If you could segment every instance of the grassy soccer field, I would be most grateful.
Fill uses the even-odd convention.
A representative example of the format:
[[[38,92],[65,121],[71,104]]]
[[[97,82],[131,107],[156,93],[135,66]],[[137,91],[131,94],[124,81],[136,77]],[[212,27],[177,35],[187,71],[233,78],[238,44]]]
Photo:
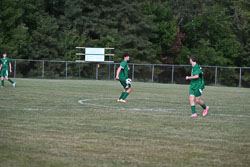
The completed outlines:
[[[68,166],[72,167],[81,166],[88,167],[137,166],[135,167],[188,166],[250,166],[250,89],[223,87],[206,87],[203,98],[210,109],[208,117],[201,117],[202,110],[200,106],[196,106],[199,117],[195,118],[189,118],[191,113],[188,100],[188,85],[180,85],[149,83],[133,83],[133,92],[127,99],[127,104],[115,102],[121,92],[121,85],[116,81],[76,80],[53,80],[15,79],[17,87],[13,89],[7,81],[4,88],[0,90],[0,167],[16,166],[27,167],[27,166],[40,167],[48,166],[59,167]]]

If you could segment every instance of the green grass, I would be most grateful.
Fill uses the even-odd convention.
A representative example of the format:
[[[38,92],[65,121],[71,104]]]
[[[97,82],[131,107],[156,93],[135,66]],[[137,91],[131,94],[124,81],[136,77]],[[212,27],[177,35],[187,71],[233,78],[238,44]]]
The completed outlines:
[[[213,166],[250,166],[250,89],[223,87],[206,87],[202,98],[210,107],[209,116],[201,117],[202,110],[200,106],[196,106],[199,117],[195,118],[189,118],[191,113],[188,98],[188,85],[180,85],[149,83],[133,83],[133,92],[128,96],[126,104],[115,102],[121,91],[121,85],[116,81],[72,80],[51,80],[15,79],[17,87],[13,89],[7,81],[4,88],[0,90],[0,167],[17,166],[26,167],[28,166],[40,167],[48,166],[57,167],[71,166],[98,167],[131,166],[141,167],[182,166]],[[82,100],[82,105],[77,101]]]

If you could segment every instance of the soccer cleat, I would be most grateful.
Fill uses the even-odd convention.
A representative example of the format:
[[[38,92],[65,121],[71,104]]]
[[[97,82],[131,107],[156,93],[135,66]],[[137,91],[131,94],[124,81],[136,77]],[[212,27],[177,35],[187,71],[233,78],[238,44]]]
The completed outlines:
[[[120,102],[125,103],[126,103],[126,100],[120,99]]]
[[[11,85],[13,85],[13,88],[15,88],[16,84],[15,82]]]
[[[120,102],[121,99],[117,99],[117,102]]]
[[[207,116],[209,108],[209,106],[207,106],[205,110],[203,112],[202,116]]]
[[[198,116],[197,113],[195,113],[190,116],[191,117],[197,117]]]

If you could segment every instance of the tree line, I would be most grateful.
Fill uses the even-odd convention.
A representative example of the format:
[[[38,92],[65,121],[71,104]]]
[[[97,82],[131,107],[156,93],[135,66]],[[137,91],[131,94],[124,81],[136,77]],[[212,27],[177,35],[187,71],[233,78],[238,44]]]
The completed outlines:
[[[247,0],[133,0],[0,0],[0,52],[7,51],[10,58],[20,59],[69,60],[75,60],[76,46],[101,47],[114,47],[114,61],[121,61],[123,53],[127,52],[132,54],[131,61],[135,63],[149,63],[188,64],[188,57],[191,55],[197,55],[200,64],[205,65],[230,66],[250,66],[250,23],[250,2]]]

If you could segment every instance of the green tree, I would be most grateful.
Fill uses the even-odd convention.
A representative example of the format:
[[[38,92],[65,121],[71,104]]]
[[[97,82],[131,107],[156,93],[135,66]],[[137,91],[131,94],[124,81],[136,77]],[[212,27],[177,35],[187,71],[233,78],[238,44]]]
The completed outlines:
[[[241,55],[239,56],[238,56],[236,64],[238,66],[250,66],[250,2],[247,0],[223,0],[221,1],[216,1],[222,6],[227,7],[227,15],[231,16],[233,21],[233,30],[237,38],[241,45],[242,49]]]
[[[58,26],[55,18],[48,16],[50,15],[44,14],[42,15],[40,15],[38,19],[38,25],[36,29],[32,33],[32,42],[31,40],[32,46],[31,50],[32,54],[32,57],[36,59],[48,59],[52,60],[56,59],[60,59],[58,43]]]
[[[2,0],[0,3],[0,30],[1,28],[0,37],[0,48],[3,52],[3,50],[8,51],[9,57],[15,58],[22,57],[28,53],[28,48],[29,36],[27,32],[28,29],[23,22],[22,17],[23,11],[21,7],[18,5],[22,5],[22,1],[18,2],[16,1],[12,1]]]
[[[131,61],[139,63],[188,63],[188,59],[189,55],[197,55],[205,64],[212,65],[239,66],[250,66],[250,46],[249,42],[250,38],[249,32],[250,12],[248,0],[191,0],[187,1],[175,0],[139,0],[135,1],[131,0],[118,1],[106,0],[42,0],[20,0],[16,1],[0,0],[0,51],[7,50],[12,58],[49,59],[74,60],[75,46],[103,47],[115,47],[115,61],[121,61],[121,56],[124,52],[128,52],[133,55]]]
[[[217,6],[214,6],[207,9],[202,15],[198,15],[193,18],[192,22],[187,23],[183,28],[187,34],[184,40],[184,45],[187,47],[182,51],[187,52],[187,48],[189,48],[189,53],[192,55],[197,55],[202,63],[209,65],[221,65],[226,66],[230,65],[230,66],[234,65],[237,58],[240,54],[240,48],[241,50],[240,44],[237,40],[236,36],[232,30],[232,19],[225,14],[225,9]],[[184,54],[180,54],[177,56],[181,56]],[[176,59],[181,61],[181,58]],[[184,63],[182,62],[176,62],[179,63]]]
[[[81,36],[77,35],[79,34],[76,29],[71,29],[73,30],[65,30],[62,32],[60,32],[59,41],[60,41],[58,45],[59,45],[59,55],[61,55],[64,57],[60,57],[60,59],[67,60],[71,61],[76,59],[76,54],[75,56],[76,51],[75,47],[78,46],[85,46],[85,36]]]
[[[155,37],[153,42],[156,47],[156,51],[159,57],[157,58],[163,63],[173,63],[173,59],[178,51],[179,50],[175,48],[177,41],[177,37],[179,32],[178,28],[176,24],[177,21],[179,16],[177,15],[175,16],[171,14],[171,10],[167,2],[160,3],[150,2],[148,0],[147,7],[147,11],[149,11],[148,14],[152,15],[153,21],[153,25],[155,25],[154,29],[157,36]]]
[[[130,52],[133,56],[132,58],[134,62],[152,62],[155,60],[151,57],[154,52],[153,45],[151,41],[153,35],[152,27],[152,23],[149,17],[143,13],[143,3],[138,1],[124,0],[126,1],[113,1],[109,0],[95,1],[78,1],[80,0],[71,1],[67,0],[65,4],[66,5],[65,12],[66,19],[68,23],[67,25],[76,28],[79,32],[80,36],[86,39],[85,46],[94,47],[112,47],[116,48],[115,53],[117,55],[115,58],[116,61],[120,61],[122,57],[120,56],[125,52]]]

